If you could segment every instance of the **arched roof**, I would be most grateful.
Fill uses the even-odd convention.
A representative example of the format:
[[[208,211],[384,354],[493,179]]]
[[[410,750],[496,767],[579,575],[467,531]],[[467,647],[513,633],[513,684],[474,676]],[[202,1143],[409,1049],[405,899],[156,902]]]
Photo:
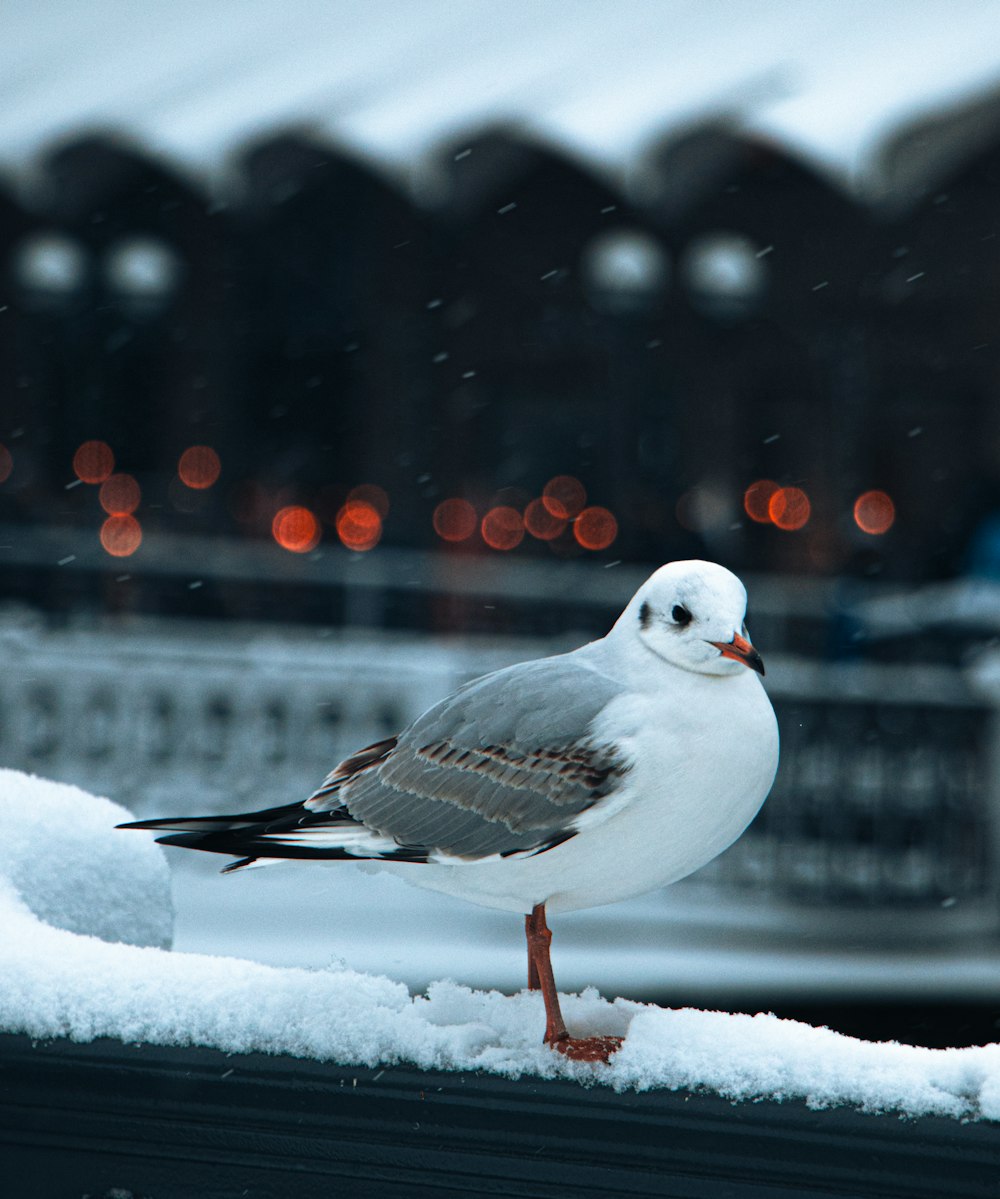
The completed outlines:
[[[771,0],[765,5],[733,0],[371,0],[173,0],[168,4],[137,4],[132,0],[64,0],[50,7],[33,0],[5,0],[0,52],[0,166],[21,173],[54,141],[88,128],[116,129],[174,165],[217,182],[240,147],[278,127],[307,122],[324,137],[421,189],[443,148],[492,124],[514,123],[622,184],[641,172],[646,150],[686,126],[724,120],[748,139],[769,140],[859,198],[881,202],[925,191],[936,172],[955,170],[957,156],[975,153],[1000,128],[1000,7],[991,0]]]

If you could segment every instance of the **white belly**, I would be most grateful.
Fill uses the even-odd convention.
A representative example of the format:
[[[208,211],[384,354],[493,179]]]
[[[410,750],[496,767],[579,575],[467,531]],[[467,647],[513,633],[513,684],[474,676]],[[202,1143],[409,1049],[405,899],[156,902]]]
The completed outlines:
[[[704,705],[666,704],[654,697],[632,697],[607,711],[603,733],[631,751],[635,763],[624,779],[620,807],[602,820],[599,807],[578,834],[557,847],[532,857],[485,860],[454,865],[388,864],[384,867],[418,886],[454,894],[478,904],[523,913],[542,901],[554,913],[616,902],[668,884],[690,874],[723,851],[744,831],[762,804],[772,784],[778,761],[778,733],[771,705],[757,679],[748,672],[744,679],[708,679],[691,686],[696,693],[706,690],[711,696],[712,721],[697,717]]]

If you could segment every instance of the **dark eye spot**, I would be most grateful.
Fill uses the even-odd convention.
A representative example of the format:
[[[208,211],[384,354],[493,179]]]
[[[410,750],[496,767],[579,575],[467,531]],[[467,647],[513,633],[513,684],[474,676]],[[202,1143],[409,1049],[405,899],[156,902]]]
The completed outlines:
[[[681,605],[675,605],[672,610],[672,618],[675,623],[683,627],[689,625],[693,618],[691,612],[685,607]]]
[[[648,602],[643,602],[640,608],[639,616],[641,629],[645,631],[650,625],[652,618],[652,611]]]

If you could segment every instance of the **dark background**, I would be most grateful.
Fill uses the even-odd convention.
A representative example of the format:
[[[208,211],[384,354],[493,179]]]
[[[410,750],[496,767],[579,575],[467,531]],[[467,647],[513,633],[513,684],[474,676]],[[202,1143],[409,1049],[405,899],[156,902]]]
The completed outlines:
[[[657,161],[641,207],[558,152],[495,129],[446,154],[447,192],[434,208],[420,208],[373,169],[300,131],[271,136],[240,153],[229,199],[213,200],[143,148],[111,134],[71,137],[47,154],[28,194],[0,193],[0,437],[13,467],[0,489],[0,524],[72,528],[88,547],[105,519],[93,485],[72,486],[75,449],[93,438],[112,447],[116,469],[139,480],[142,556],[162,531],[270,542],[272,515],[288,503],[308,506],[323,523],[323,546],[338,547],[335,516],[353,486],[377,483],[390,499],[380,545],[496,556],[477,532],[457,546],[436,536],[431,517],[444,497],[466,497],[481,515],[503,502],[522,510],[553,475],[574,475],[619,524],[601,559],[654,564],[685,555],[717,558],[736,570],[913,583],[999,569],[984,528],[1000,508],[1000,408],[997,404],[1000,149],[977,154],[893,220],[862,207],[776,148],[718,133],[696,137],[699,171],[681,170],[696,147],[679,143]],[[2,568],[3,592],[45,607],[111,603],[97,571],[65,593],[54,569]],[[743,492],[759,478],[805,490],[812,506],[808,523],[793,532],[747,518]],[[218,616],[228,608],[212,588],[178,599],[116,588],[113,603]],[[190,445],[213,446],[223,467],[215,486],[196,493],[176,480],[179,454]],[[881,537],[860,531],[851,514],[856,497],[873,488],[893,497],[896,523]],[[525,536],[512,557],[592,557],[567,531],[552,543]],[[246,587],[240,615],[273,615],[267,595]],[[283,617],[310,619],[307,603]]]

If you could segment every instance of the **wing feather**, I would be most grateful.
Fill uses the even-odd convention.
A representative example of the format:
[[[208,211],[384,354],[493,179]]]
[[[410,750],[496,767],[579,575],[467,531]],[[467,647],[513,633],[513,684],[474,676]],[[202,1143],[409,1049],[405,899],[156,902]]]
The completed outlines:
[[[518,665],[474,681],[425,713],[373,764],[337,782],[336,798],[353,819],[403,845],[425,847],[444,854],[472,858],[534,850],[572,834],[574,817],[592,809],[614,791],[629,766],[619,747],[597,742],[593,723],[609,702],[622,692],[619,683],[567,656]],[[335,799],[327,792],[322,802]]]
[[[585,813],[588,825],[617,809],[621,796],[615,793],[630,764],[621,749],[598,738],[594,721],[622,690],[620,685],[571,654],[515,666],[471,682],[427,712],[397,738],[388,738],[356,752],[337,766],[308,801],[241,815],[142,821],[133,825],[167,833],[161,842],[238,856],[240,860],[226,869],[240,869],[266,858],[371,858],[412,863],[540,853],[574,836]]]

